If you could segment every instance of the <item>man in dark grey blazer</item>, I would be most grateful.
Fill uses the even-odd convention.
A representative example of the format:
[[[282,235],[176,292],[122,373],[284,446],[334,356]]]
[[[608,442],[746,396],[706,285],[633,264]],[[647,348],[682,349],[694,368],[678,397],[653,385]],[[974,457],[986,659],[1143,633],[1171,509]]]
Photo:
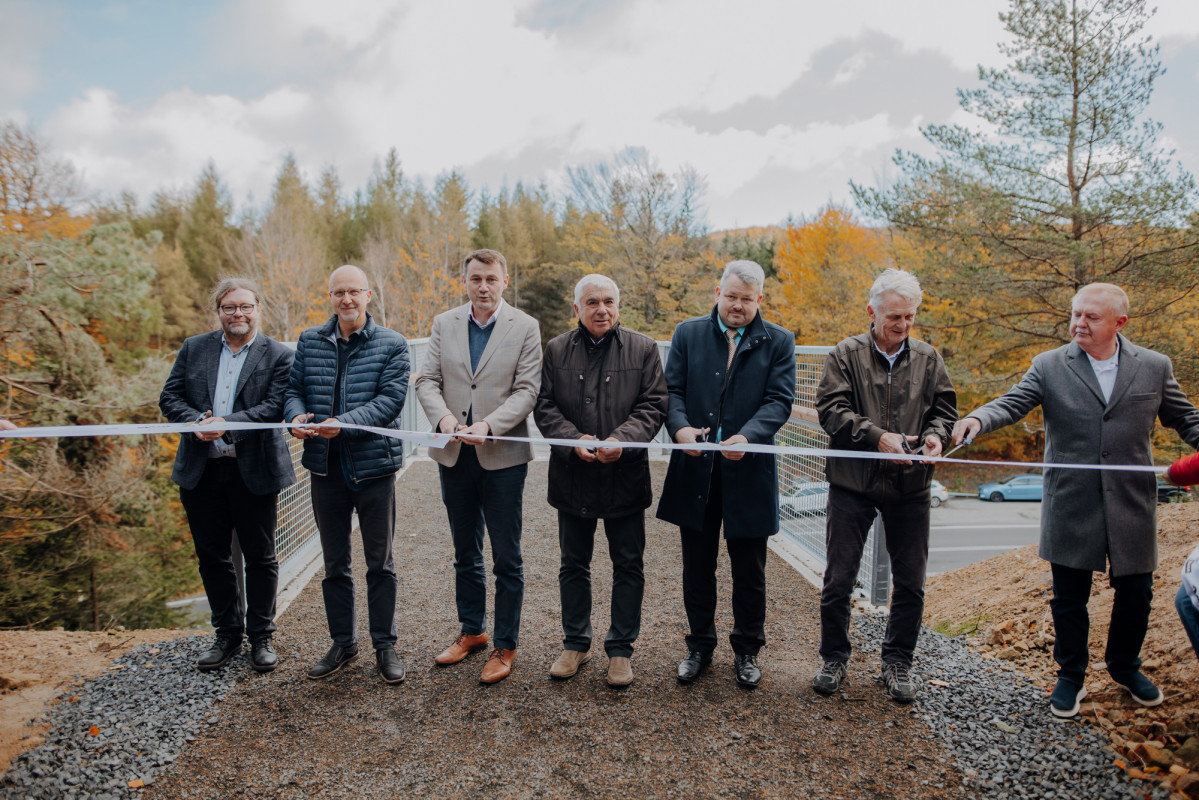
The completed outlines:
[[[200,422],[204,430],[181,436],[171,480],[180,486],[180,496],[188,519],[216,634],[212,648],[197,659],[200,670],[217,669],[239,650],[244,635],[251,639],[251,665],[259,672],[272,671],[278,663],[272,646],[278,573],[274,539],[278,492],[297,481],[281,429],[224,432],[221,422],[278,422],[282,420],[283,399],[293,359],[291,350],[258,330],[262,306],[257,288],[251,281],[231,277],[218,285],[211,296],[221,329],[185,340],[160,396],[160,410],[171,423]],[[246,563],[245,603],[240,598],[231,553],[234,529]]]
[[[1170,358],[1136,346],[1118,333],[1128,320],[1128,299],[1123,290],[1113,284],[1097,283],[1083,286],[1073,298],[1069,344],[1037,356],[1021,381],[1004,395],[966,416],[954,428],[955,443],[1018,421],[1038,405],[1042,407],[1045,427],[1045,463],[1152,465],[1151,435],[1155,419],[1176,430],[1191,447],[1199,446],[1199,411],[1187,400],[1173,376]],[[1114,598],[1105,659],[1110,677],[1143,706],[1156,706],[1164,699],[1157,687],[1140,672],[1140,651],[1147,630],[1152,594],[1152,574],[1157,565],[1155,476],[1151,473],[1062,468],[1047,470],[1039,555],[1051,563],[1054,591],[1051,606],[1055,628],[1054,657],[1059,667],[1057,683],[1050,697],[1051,713],[1064,719],[1076,715],[1086,691],[1084,680],[1089,660],[1087,607],[1093,573],[1109,565]]]

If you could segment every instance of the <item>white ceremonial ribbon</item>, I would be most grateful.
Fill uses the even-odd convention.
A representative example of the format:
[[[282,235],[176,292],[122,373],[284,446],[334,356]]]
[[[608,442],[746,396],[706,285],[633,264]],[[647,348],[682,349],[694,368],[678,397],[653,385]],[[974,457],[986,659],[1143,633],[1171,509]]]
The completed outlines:
[[[0,431],[0,439],[25,438],[66,438],[70,437],[183,434],[218,431],[248,431],[252,430],[331,427],[359,430],[441,449],[453,439],[452,435],[430,432],[418,432],[343,423],[337,423],[323,426],[317,423],[294,424],[281,422],[276,423],[221,422],[202,425],[194,423],[160,423],[91,425],[44,427],[29,427]]]
[[[927,462],[1020,467],[1032,469],[1070,469],[1151,473],[1163,474],[1168,466],[1061,463],[964,459],[914,454],[902,454],[749,443],[733,445],[705,442],[687,444],[656,442],[616,442],[612,441],[501,436],[489,435],[482,438],[486,440],[577,447],[592,450],[599,448],[683,450],[719,452],[736,451],[750,453],[811,456],[868,460]],[[217,430],[249,430],[334,427],[364,431],[387,437],[441,449],[455,439],[453,434],[410,431],[342,423],[325,425],[317,424],[222,422],[203,425],[192,423],[163,423],[30,427],[0,431],[0,440],[18,438],[56,438],[92,436],[183,434]]]

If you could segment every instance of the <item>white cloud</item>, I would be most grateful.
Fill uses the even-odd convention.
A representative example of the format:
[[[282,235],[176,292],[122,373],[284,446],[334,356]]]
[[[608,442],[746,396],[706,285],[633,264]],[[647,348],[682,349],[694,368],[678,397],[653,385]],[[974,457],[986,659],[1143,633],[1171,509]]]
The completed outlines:
[[[144,197],[159,186],[188,184],[211,158],[236,197],[267,198],[283,152],[293,151],[309,176],[335,163],[347,188],[363,186],[374,161],[394,145],[409,175],[426,178],[459,166],[480,190],[474,171],[532,182],[561,180],[565,165],[603,158],[629,146],[643,146],[670,171],[689,163],[709,179],[710,223],[775,223],[789,212],[808,213],[794,198],[844,197],[848,178],[867,181],[894,148],[920,144],[912,120],[946,121],[924,116],[922,85],[896,99],[905,109],[864,107],[835,120],[793,113],[749,130],[707,130],[679,115],[725,112],[755,97],[775,98],[802,78],[816,53],[837,41],[879,42],[878,33],[902,41],[901,54],[935,53],[956,70],[972,70],[978,62],[998,63],[1000,0],[955,3],[876,0],[821,5],[758,0],[733,6],[719,0],[672,0],[613,3],[602,8],[570,3],[555,12],[579,17],[559,19],[538,0],[380,3],[369,0],[339,0],[336,14],[319,0],[261,0],[221,11],[229,19],[210,44],[222,63],[268,79],[269,89],[250,97],[173,90],[144,107],[133,107],[112,87],[96,87],[62,105],[47,127],[56,145],[83,170],[92,188],[112,193],[128,186]],[[838,74],[847,93],[869,53],[848,56]],[[769,179],[773,169],[787,181]]]

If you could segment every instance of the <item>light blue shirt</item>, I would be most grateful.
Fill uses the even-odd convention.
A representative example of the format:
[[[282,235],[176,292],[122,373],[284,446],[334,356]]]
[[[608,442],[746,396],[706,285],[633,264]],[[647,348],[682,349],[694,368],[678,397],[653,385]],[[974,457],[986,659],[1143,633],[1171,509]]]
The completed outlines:
[[[877,351],[886,358],[889,364],[889,367],[893,368],[895,361],[902,353],[906,348],[906,339],[900,346],[894,354],[887,354],[878,344],[872,333],[871,338],[872,343]]]
[[[735,348],[738,347],[743,336],[744,328],[733,328],[736,332],[733,339]],[[731,328],[717,315],[717,320],[721,330],[727,340],[727,332]],[[722,425],[717,429],[715,441],[722,441]]]
[[[251,346],[255,343],[257,334],[234,355],[223,333],[222,345],[214,394],[212,413],[213,417],[223,417],[232,413],[240,374],[246,361],[246,356]],[[228,457],[236,457],[236,449],[234,445],[225,443],[220,438],[211,443],[209,458]]]

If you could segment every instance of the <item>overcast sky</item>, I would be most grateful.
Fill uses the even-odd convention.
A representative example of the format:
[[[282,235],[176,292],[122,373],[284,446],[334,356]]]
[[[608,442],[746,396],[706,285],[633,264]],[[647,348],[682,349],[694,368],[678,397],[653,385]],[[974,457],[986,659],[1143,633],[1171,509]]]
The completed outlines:
[[[643,147],[668,171],[689,164],[707,179],[706,218],[712,229],[771,224],[811,214],[829,200],[847,201],[849,179],[871,185],[894,178],[889,160],[896,148],[921,149],[920,125],[961,119],[954,88],[974,85],[977,64],[1000,65],[998,11],[1007,4],[990,0],[856,0],[852,2],[660,0],[426,0],[422,2],[267,0],[217,2],[0,0],[0,119],[32,125],[83,173],[89,191],[100,198],[130,188],[145,202],[156,188],[187,188],[211,158],[239,206],[267,198],[283,153],[293,152],[310,182],[334,163],[348,192],[364,185],[374,163],[394,145],[408,176],[429,182],[450,168],[462,171],[476,191],[527,182],[564,190],[565,166],[604,160],[628,146]],[[1165,142],[1187,170],[1199,174],[1199,1],[1163,0],[1149,30],[1160,42],[1168,73],[1158,84],[1150,114],[1165,125]]]

